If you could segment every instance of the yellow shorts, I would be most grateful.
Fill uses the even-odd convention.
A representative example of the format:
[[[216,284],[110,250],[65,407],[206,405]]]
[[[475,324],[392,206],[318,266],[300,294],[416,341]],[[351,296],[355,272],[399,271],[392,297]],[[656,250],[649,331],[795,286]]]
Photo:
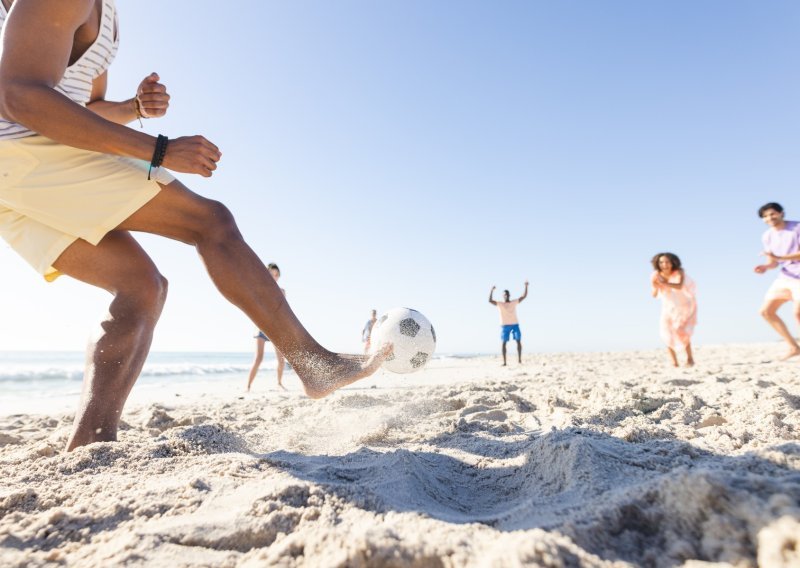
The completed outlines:
[[[800,280],[788,277],[780,276],[772,283],[765,296],[765,300],[781,300],[792,301],[797,304],[800,304]]]
[[[163,167],[154,172],[149,182],[147,178],[149,163],[65,146],[42,136],[31,136],[25,138],[0,141],[0,236],[36,270],[50,282],[60,274],[51,264],[78,238],[97,246],[103,237],[145,204],[160,191],[159,183],[166,185],[175,179]]]

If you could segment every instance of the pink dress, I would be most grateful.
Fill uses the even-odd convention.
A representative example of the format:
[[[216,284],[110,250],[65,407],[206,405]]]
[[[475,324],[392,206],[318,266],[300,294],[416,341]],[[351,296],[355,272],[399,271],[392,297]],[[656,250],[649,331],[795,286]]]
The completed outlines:
[[[684,274],[682,289],[676,289],[660,284],[657,278],[658,272],[653,272],[651,279],[653,286],[657,291],[657,296],[662,302],[662,308],[660,322],[660,335],[665,344],[672,349],[683,349],[689,344],[697,319],[696,287],[694,281]],[[667,280],[671,283],[678,283],[680,279],[680,272],[674,271]]]

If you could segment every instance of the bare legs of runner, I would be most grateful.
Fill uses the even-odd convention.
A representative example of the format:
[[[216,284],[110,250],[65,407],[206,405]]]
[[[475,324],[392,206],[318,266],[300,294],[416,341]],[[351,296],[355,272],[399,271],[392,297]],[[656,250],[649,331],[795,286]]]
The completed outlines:
[[[503,366],[507,366],[507,342],[502,342],[501,349],[503,360]],[[517,345],[518,361],[521,365],[522,361],[521,359],[522,351],[521,341],[516,341]]]
[[[279,387],[284,390],[287,390],[285,386],[282,383],[283,374],[285,366],[285,358],[277,347],[275,347],[276,364],[277,364],[276,370],[277,374],[277,382]]]
[[[180,241],[194,246],[218,290],[252,320],[258,329],[262,329],[291,364],[301,381],[308,397],[319,398],[375,372],[392,349],[386,345],[371,357],[341,355],[328,351],[315,341],[298,320],[266,267],[244,241],[229,210],[219,203],[196,195],[177,181],[163,187],[161,192],[95,246],[78,239],[54,263],[55,268],[65,274],[108,291],[115,297],[97,335],[88,348],[82,397],[67,450],[93,442],[115,440],[124,403],[140,372],[150,348],[153,332],[166,298],[167,282],[128,231],[148,232]]]
[[[777,315],[778,309],[788,300],[777,299],[766,300],[761,309],[761,315],[778,333],[787,343],[790,348],[784,357],[782,357],[783,360],[800,355],[800,346],[797,341],[792,335],[783,320]],[[796,319],[800,325],[800,302],[795,302],[793,308],[793,312]]]
[[[248,379],[247,388],[246,390],[249,392],[263,360],[264,350],[266,342],[261,335],[256,338],[256,349],[255,356]],[[282,383],[283,374],[285,367],[285,358],[275,346],[276,366],[278,386],[284,390],[288,390]]]
[[[695,365],[695,362],[693,358],[692,348],[690,343],[688,343],[685,348],[687,359],[686,366],[691,367]],[[672,363],[674,367],[679,367],[677,355],[674,349],[667,347]]]
[[[249,392],[263,360],[264,350],[266,341],[259,335],[256,339],[256,349],[255,356],[248,379],[247,390]]]

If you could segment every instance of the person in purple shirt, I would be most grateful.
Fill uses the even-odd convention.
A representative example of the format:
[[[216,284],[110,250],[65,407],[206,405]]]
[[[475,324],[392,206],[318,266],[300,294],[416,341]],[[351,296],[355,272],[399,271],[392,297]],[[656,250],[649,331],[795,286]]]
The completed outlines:
[[[783,360],[800,355],[800,346],[783,321],[777,314],[778,309],[788,301],[792,301],[795,319],[800,323],[800,222],[785,220],[783,207],[777,203],[772,202],[764,205],[758,211],[759,215],[770,228],[761,236],[764,249],[762,254],[768,259],[769,263],[757,265],[754,270],[760,275],[774,268],[780,268],[779,275],[768,290],[760,313],[789,345],[789,350]]]

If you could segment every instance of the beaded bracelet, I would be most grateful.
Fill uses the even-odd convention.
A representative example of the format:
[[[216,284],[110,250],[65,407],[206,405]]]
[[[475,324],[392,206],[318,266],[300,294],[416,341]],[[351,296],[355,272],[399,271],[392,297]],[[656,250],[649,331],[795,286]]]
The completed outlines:
[[[153,168],[158,168],[162,165],[166,152],[169,139],[166,136],[159,134],[157,138],[155,147],[148,172],[148,180],[151,180],[151,172]]]
[[[138,92],[133,99],[133,104],[136,117],[139,122],[141,128],[143,128],[142,118],[149,118],[149,117],[144,110],[142,103],[139,97]]]

